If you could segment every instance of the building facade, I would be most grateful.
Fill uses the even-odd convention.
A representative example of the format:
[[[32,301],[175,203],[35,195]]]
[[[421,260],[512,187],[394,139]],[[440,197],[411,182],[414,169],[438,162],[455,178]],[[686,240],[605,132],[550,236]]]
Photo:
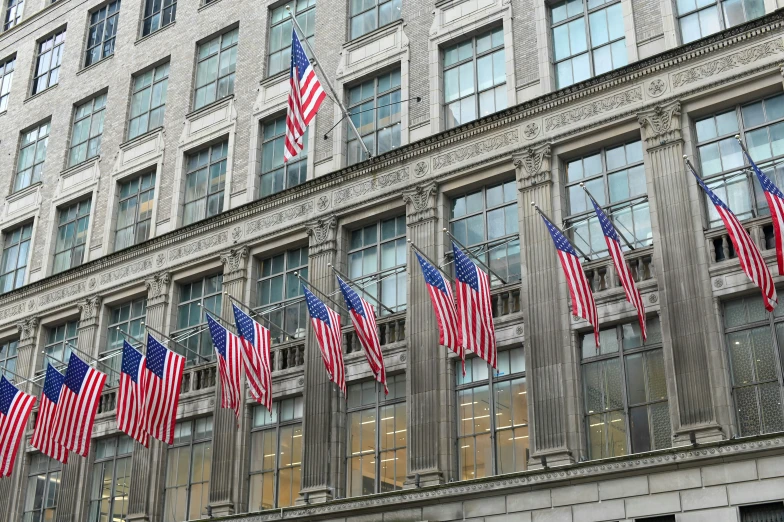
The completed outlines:
[[[305,150],[290,163],[282,162],[291,25],[286,2],[140,0],[6,0],[0,44],[0,228],[3,252],[0,279],[0,371],[32,394],[41,390],[16,376],[34,380],[78,350],[108,374],[88,457],[54,462],[30,447],[31,421],[11,478],[0,480],[0,521],[29,522],[236,520],[423,521],[784,521],[784,307],[766,314],[757,288],[744,275],[722,223],[684,167],[684,155],[743,221],[780,284],[769,208],[733,136],[739,135],[763,170],[784,187],[784,15],[775,0],[700,2],[657,0],[436,0],[293,0],[288,3],[371,155],[368,159],[337,105],[328,99],[309,128]],[[440,343],[429,297],[409,242],[451,271],[447,229],[490,268],[499,362],[495,372],[470,354],[465,366]],[[150,331],[187,358],[174,445],[135,445],[116,430],[117,350],[126,338],[136,345]],[[335,296],[334,268],[348,275],[379,310],[378,323],[390,388],[387,395],[376,386],[350,324],[344,324],[347,397],[329,382],[305,309],[298,277]],[[239,419],[221,405],[213,347],[204,326],[204,310],[230,319],[234,300],[252,307],[272,326],[273,412],[247,400]],[[531,204],[535,203],[568,233],[581,252],[599,309],[601,343],[597,349],[590,325],[571,316],[567,285],[546,229]],[[648,339],[642,339],[634,310],[626,300],[581,183],[604,205],[629,247],[626,255],[647,309]]]

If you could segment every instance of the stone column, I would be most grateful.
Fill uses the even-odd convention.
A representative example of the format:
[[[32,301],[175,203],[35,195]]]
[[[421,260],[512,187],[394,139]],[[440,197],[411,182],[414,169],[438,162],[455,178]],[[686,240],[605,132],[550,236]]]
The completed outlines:
[[[167,445],[159,440],[150,437],[148,449],[135,441],[132,459],[131,482],[132,486],[129,492],[129,502],[128,521],[162,521],[164,494],[163,496]],[[161,272],[145,280],[147,291],[147,303],[145,323],[158,331],[163,331],[169,302],[170,273]]]
[[[339,432],[332,427],[336,422],[339,401],[343,400],[342,394],[330,380],[324,366],[317,340],[310,327],[307,328],[304,372],[305,376],[303,430],[302,488],[297,504],[325,502],[334,498],[339,474],[340,456]],[[310,239],[309,246],[309,268],[308,277],[311,283],[324,292],[331,292],[335,287],[335,278],[328,264],[335,263],[337,247],[337,219],[334,215],[306,224]]]
[[[239,433],[246,430],[244,424],[245,414],[244,402],[245,395],[243,387],[240,422],[236,417],[233,410],[221,407],[221,387],[217,385],[215,399],[212,464],[210,481],[209,502],[212,516],[224,516],[232,514],[236,511],[234,494],[235,490],[235,471],[238,466],[237,460],[242,454],[237,451]],[[248,247],[244,246],[222,252],[220,258],[224,267],[223,278],[223,292],[227,294],[223,297],[221,316],[233,325],[233,315],[230,296],[243,300],[247,274]]]
[[[406,487],[414,487],[418,477],[420,486],[444,483],[454,451],[454,433],[448,418],[452,410],[453,394],[449,392],[448,348],[440,347],[437,321],[433,311],[427,287],[414,251],[409,249],[407,258],[408,286],[408,299],[406,321],[407,362],[407,403],[408,463]],[[434,181],[403,192],[403,198],[406,203],[407,236],[409,240],[433,260],[438,259],[438,186]]]
[[[689,175],[685,171],[683,156],[684,152],[680,116],[680,103],[676,101],[638,114],[647,150],[646,161],[652,223],[658,233],[655,237],[654,261],[661,304],[661,320],[666,355],[674,368],[675,381],[668,389],[675,392],[677,400],[671,396],[670,406],[672,411],[673,429],[676,438],[688,440],[690,432],[694,432],[698,440],[713,440],[721,437],[711,394],[711,364],[707,355],[710,326],[709,314],[710,303],[706,303],[702,296],[710,293],[707,267],[704,260],[700,261],[698,251],[704,251],[704,242],[700,243],[698,238],[703,232],[695,230],[694,215],[701,216],[699,199],[695,197],[696,208],[692,207],[690,200],[691,189]]]
[[[565,289],[562,285],[562,271],[549,232],[530,202],[535,202],[553,220],[553,184],[550,160],[550,144],[543,144],[514,159],[519,192],[520,233],[522,257],[521,303],[525,321],[525,354],[529,392],[530,468],[542,467],[544,457],[549,465],[569,464],[575,460],[568,448],[569,425],[567,419],[569,395],[567,387],[570,340],[570,327],[564,311],[569,307]]]

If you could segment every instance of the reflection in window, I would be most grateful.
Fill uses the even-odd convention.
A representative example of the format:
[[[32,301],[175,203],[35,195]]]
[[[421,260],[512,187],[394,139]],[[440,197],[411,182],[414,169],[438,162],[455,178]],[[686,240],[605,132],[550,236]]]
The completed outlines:
[[[134,77],[130,119],[129,123],[128,138],[130,140],[151,130],[161,127],[163,123],[167,93],[169,69],[169,62]]]
[[[15,375],[17,366],[18,350],[19,340],[10,340],[0,343],[0,376],[3,376],[12,383],[16,382],[17,378]]]
[[[223,274],[216,274],[192,282],[179,285],[179,299],[177,311],[176,331],[170,335],[177,342],[169,348],[184,356],[188,365],[202,363],[214,359],[214,350],[209,330],[203,327],[206,323],[205,311],[215,314],[221,314]]]
[[[272,343],[278,343],[303,338],[305,334],[306,324],[306,304],[303,297],[302,286],[296,274],[306,280],[308,276],[308,247],[301,247],[262,260],[260,264],[260,277],[257,283],[258,312],[268,319],[259,322],[270,330]]]
[[[44,351],[47,356],[40,369],[45,372],[47,362],[60,369],[64,372],[64,368],[69,361],[71,353],[72,347],[77,345],[78,331],[78,321],[74,320],[52,327],[48,329]]]
[[[90,501],[88,517],[89,522],[120,521],[125,520],[128,510],[128,503],[131,473],[131,456],[133,448],[133,440],[125,435],[104,439],[96,440],[94,454],[95,461],[92,467],[92,477],[90,489]]]
[[[56,242],[53,273],[57,273],[80,265],[84,259],[85,246],[89,223],[91,200],[87,199],[59,210],[59,219]]]
[[[127,181],[120,183],[115,243],[115,251],[143,242],[149,237],[151,222],[155,181],[155,171]]]
[[[7,110],[9,96],[15,67],[15,58],[12,58],[0,64],[0,112]]]
[[[103,94],[77,107],[75,111],[71,140],[68,165],[73,166],[100,154],[107,95]]]
[[[734,403],[740,437],[784,431],[784,410],[782,406],[781,365],[781,346],[784,341],[784,310],[776,308],[772,314],[767,313],[759,299],[743,298],[726,302],[724,306],[724,320]]]
[[[228,140],[209,147],[187,156],[187,170],[185,184],[185,199],[183,225],[187,225],[192,223],[218,214],[223,210],[228,148]]]
[[[401,4],[402,0],[350,0],[350,39],[354,39],[401,18]]]
[[[18,24],[22,19],[24,8],[24,0],[7,0],[7,3],[5,15],[5,19],[3,29],[6,30]]]
[[[401,87],[400,70],[384,74],[349,89],[349,111],[352,121],[362,137],[364,143],[371,155],[382,154],[400,146],[401,119],[400,114]],[[353,130],[349,129],[348,138],[348,165],[367,159]]]
[[[286,9],[287,5],[282,5],[270,11],[270,33],[267,76],[272,76],[290,68],[290,54],[292,39],[292,24],[289,13]],[[289,2],[288,7],[293,7],[297,22],[302,29],[308,44],[313,48],[315,41],[315,12],[316,0],[297,0],[295,6]],[[303,50],[309,54],[307,46],[303,43]],[[298,32],[298,37],[302,40],[303,34]]]
[[[36,94],[58,83],[59,81],[59,72],[63,53],[66,31],[64,29],[39,42],[38,43],[35,71],[33,82],[32,94]]]
[[[250,477],[249,508],[251,512],[274,508],[293,506],[300,491],[301,474],[303,397],[297,397],[273,402],[272,413],[262,406],[254,406],[250,447]]]
[[[177,5],[176,0],[145,0],[145,6],[143,23],[142,28],[142,36],[145,36],[166,26],[174,22],[176,17],[176,9]]]
[[[166,455],[167,459],[164,499],[163,522],[177,522],[208,517],[207,509],[209,498],[209,486],[212,458],[213,417],[209,416],[193,420],[178,422],[175,427],[174,438],[174,445],[169,448]]]
[[[239,29],[234,29],[200,45],[198,50],[194,104],[195,110],[234,93],[234,87],[236,66],[238,35]]]
[[[456,363],[455,371],[457,376],[458,454],[460,479],[465,480],[526,470],[527,466],[529,442],[527,389],[523,348],[515,348],[498,353],[497,370],[493,372],[484,360],[477,357],[468,359],[465,366],[466,374],[462,374],[461,362]]]
[[[146,298],[140,298],[115,307],[110,310],[109,324],[107,334],[107,342],[105,350],[100,354],[98,358],[107,357],[103,363],[116,370],[107,374],[107,386],[116,386],[119,381],[119,372],[122,360],[122,356],[106,357],[111,353],[115,353],[123,348],[123,341],[126,340],[144,354],[144,349],[136,339],[144,342],[146,335],[144,325],[146,314]]]
[[[600,349],[596,348],[593,334],[583,336],[581,343],[584,406],[589,458],[599,459],[671,447],[671,434],[663,353],[661,347],[661,330],[658,318],[648,318],[647,323],[648,340],[643,344],[638,321],[600,331]]]
[[[55,519],[62,466],[60,462],[37,452],[30,457],[30,466],[25,498],[23,522],[49,522]]]
[[[452,233],[474,256],[490,266],[492,270],[508,282],[520,280],[520,248],[518,231],[519,225],[517,207],[517,192],[514,180],[485,188],[454,198],[451,202],[450,215],[450,226]],[[491,284],[500,284],[495,277],[491,276]]]
[[[88,30],[88,39],[85,66],[87,66],[111,55],[114,53],[116,33],[119,18],[120,0],[115,0],[105,6],[91,13],[90,18],[90,26]]]
[[[385,395],[383,386],[375,381],[371,381],[350,385],[348,389],[347,421],[348,425],[347,482],[346,492],[347,498],[402,489],[406,477],[407,463],[406,448],[407,440],[405,390],[405,373],[386,378],[390,394]]]
[[[8,231],[4,233],[2,257],[0,261],[0,294],[10,291],[23,285],[27,265],[28,261],[32,230],[32,222]]]
[[[443,56],[444,96],[446,127],[451,128],[504,109],[507,105],[505,57],[503,29],[500,27],[489,32],[444,49]]]
[[[284,161],[286,122],[286,115],[262,123],[262,130],[260,197],[265,197],[295,186],[304,183],[307,178],[308,129],[306,129],[303,138],[303,150],[287,162]]]
[[[50,125],[48,121],[22,133],[13,190],[15,192],[23,189],[42,180],[43,169],[47,151]]]
[[[682,42],[687,43],[702,38],[726,28],[734,26],[765,15],[764,0],[726,0],[722,1],[710,0],[676,0]]]

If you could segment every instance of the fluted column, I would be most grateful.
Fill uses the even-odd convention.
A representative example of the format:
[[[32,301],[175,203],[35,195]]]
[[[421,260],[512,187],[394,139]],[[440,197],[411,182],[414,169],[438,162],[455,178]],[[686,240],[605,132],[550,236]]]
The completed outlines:
[[[535,201],[541,209],[553,219],[553,182],[550,161],[550,144],[545,144],[532,148],[514,160],[519,192],[519,209],[522,262],[521,298],[525,324],[525,349],[528,386],[531,392],[527,395],[529,403],[529,424],[531,432],[530,468],[542,466],[542,457],[546,458],[548,465],[570,463],[575,459],[570,452],[568,442],[569,424],[567,418],[568,402],[573,394],[567,392],[567,378],[570,373],[567,367],[570,345],[570,328],[565,310],[569,307],[565,289],[561,286],[562,272],[548,230],[531,204]]]
[[[211,477],[210,478],[209,505],[213,516],[223,516],[232,514],[236,511],[235,501],[235,472],[238,467],[237,457],[242,454],[236,450],[240,442],[239,434],[246,429],[247,415],[244,406],[240,408],[239,426],[233,410],[221,407],[221,386],[216,386]],[[223,292],[238,299],[243,299],[247,275],[248,248],[244,246],[223,252],[220,257],[224,267],[223,278]],[[224,295],[221,314],[226,321],[233,323],[231,299]],[[243,385],[242,404],[245,404],[245,389]]]
[[[409,250],[407,258],[408,286],[408,299],[406,321],[407,362],[407,404],[408,464],[406,486],[413,487],[418,477],[420,486],[444,483],[454,451],[454,429],[450,422],[448,412],[452,411],[453,394],[449,393],[451,373],[448,362],[448,349],[439,345],[438,324],[432,308],[428,291],[419,264],[413,251]],[[407,238],[431,259],[438,259],[438,218],[437,214],[438,196],[438,187],[436,183],[429,183],[404,192],[402,197],[406,203]]]
[[[704,259],[700,261],[698,251],[704,251],[704,241],[699,242],[693,216],[701,213],[698,197],[691,203],[690,178],[684,171],[683,142],[681,133],[680,104],[678,101],[638,114],[647,150],[646,165],[649,186],[650,208],[655,234],[654,262],[659,282],[659,297],[661,304],[661,320],[666,357],[674,370],[675,382],[670,384],[669,390],[677,395],[677,401],[670,401],[675,436],[688,439],[688,432],[694,431],[698,439],[721,438],[711,395],[711,363],[708,356],[710,328],[713,321],[706,320],[710,314],[710,300],[707,305],[702,296],[709,294],[709,278]]]
[[[307,503],[326,502],[334,497],[339,474],[340,456],[340,445],[337,429],[333,429],[336,419],[339,401],[343,401],[342,394],[329,379],[325,369],[317,342],[311,328],[307,329],[304,372],[305,376],[304,397],[302,479],[302,489],[297,503]],[[308,278],[313,285],[325,292],[331,292],[335,287],[335,279],[328,265],[335,262],[337,247],[336,235],[337,220],[334,215],[307,224],[309,239],[309,265]]]
[[[135,441],[132,458],[131,481],[131,487],[129,493],[129,513],[127,519],[131,521],[162,521],[163,497],[167,445],[150,436],[149,443],[149,449]],[[170,275],[166,271],[155,275],[145,280],[147,291],[147,302],[145,323],[156,330],[163,331],[169,302]]]

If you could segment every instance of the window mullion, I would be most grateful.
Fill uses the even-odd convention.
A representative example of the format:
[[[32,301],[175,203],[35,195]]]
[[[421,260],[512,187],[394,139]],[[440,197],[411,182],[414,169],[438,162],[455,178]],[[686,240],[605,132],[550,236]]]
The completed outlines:
[[[495,396],[493,369],[491,366],[488,370],[489,374],[488,376],[490,411],[490,447],[492,455],[491,456],[491,469],[492,475],[497,475],[497,469],[496,456],[497,452],[496,447]]]
[[[375,492],[378,493],[380,489],[381,455],[380,447],[381,443],[380,430],[381,432],[380,403],[380,393],[378,381],[374,381],[374,385],[376,393],[376,401],[375,408],[376,420],[375,427],[376,425],[375,436],[375,462],[376,466],[375,481]]]

